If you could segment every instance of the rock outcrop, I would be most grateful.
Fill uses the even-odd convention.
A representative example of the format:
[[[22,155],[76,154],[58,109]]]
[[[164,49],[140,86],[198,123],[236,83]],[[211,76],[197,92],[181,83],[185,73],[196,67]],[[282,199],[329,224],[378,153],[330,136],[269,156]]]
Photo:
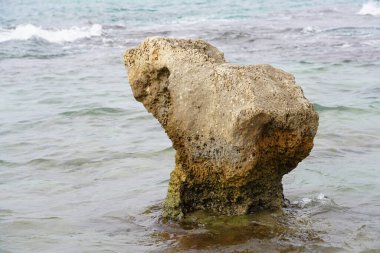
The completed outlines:
[[[307,157],[313,146],[313,139],[317,131],[318,123],[318,115],[305,97],[301,88],[295,84],[295,80],[292,75],[268,65],[253,65],[243,66],[226,63],[223,53],[204,41],[198,40],[172,39],[152,37],[147,39],[136,48],[129,49],[124,56],[130,84],[135,98],[144,105],[146,109],[156,117],[172,141],[176,151],[175,168],[171,175],[167,197],[163,205],[163,216],[176,219],[195,210],[207,210],[220,214],[236,215],[248,213],[263,209],[280,209],[283,201],[282,176],[296,167],[299,162]]]

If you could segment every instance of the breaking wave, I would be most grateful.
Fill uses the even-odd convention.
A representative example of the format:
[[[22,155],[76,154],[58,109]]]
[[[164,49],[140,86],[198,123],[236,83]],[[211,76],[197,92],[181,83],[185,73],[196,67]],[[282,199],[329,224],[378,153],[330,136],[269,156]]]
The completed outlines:
[[[379,16],[380,14],[380,2],[370,1],[368,2],[363,4],[362,7],[358,13],[360,15],[366,15]]]
[[[0,29],[0,43],[3,42],[13,40],[28,40],[35,37],[40,38],[52,43],[57,43],[72,42],[79,39],[87,38],[97,36],[101,36],[102,32],[102,26],[98,24],[95,24],[91,26],[83,27],[72,27],[68,29],[44,29],[38,26],[35,26],[31,24],[27,24],[25,25],[19,25],[13,29]]]

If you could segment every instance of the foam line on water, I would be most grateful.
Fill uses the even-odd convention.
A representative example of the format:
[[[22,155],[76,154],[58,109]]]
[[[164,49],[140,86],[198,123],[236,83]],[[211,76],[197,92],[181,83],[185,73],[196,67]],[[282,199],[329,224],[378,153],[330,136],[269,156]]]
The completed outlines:
[[[35,37],[40,38],[52,43],[58,43],[71,42],[75,41],[79,39],[87,38],[97,36],[101,36],[102,32],[102,26],[98,24],[93,24],[92,26],[80,27],[75,26],[68,29],[45,29],[41,27],[30,24],[24,25],[19,25],[12,29],[6,29],[0,28],[0,43],[3,42],[13,40],[28,40]]]

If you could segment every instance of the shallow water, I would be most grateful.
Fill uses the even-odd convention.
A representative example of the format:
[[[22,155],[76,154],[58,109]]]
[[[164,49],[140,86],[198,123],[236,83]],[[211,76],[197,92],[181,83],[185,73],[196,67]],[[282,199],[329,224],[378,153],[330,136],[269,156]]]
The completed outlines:
[[[244,1],[142,1],[126,4],[118,1],[1,1],[0,7],[0,252],[211,252],[380,252],[380,231],[380,136],[380,28],[379,3],[335,0],[323,1]],[[152,35],[206,39],[225,53],[226,59],[231,62],[245,64],[268,63],[292,73],[320,114],[320,126],[311,155],[283,180],[285,194],[292,204],[281,213],[261,213],[240,217],[221,217],[199,213],[180,223],[163,223],[160,219],[160,204],[165,197],[170,172],[174,164],[174,152],[165,133],[156,121],[132,96],[122,59],[125,49],[137,45],[144,38]]]

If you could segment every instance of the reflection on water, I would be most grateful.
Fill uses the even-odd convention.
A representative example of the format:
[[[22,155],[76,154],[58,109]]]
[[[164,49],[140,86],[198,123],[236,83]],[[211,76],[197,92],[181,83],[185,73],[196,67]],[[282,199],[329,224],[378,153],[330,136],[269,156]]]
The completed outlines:
[[[355,228],[355,224],[364,222],[359,215],[348,208],[337,204],[332,199],[320,193],[309,198],[305,197],[294,201],[289,202],[288,206],[281,211],[274,212],[266,211],[261,211],[253,214],[240,216],[222,216],[203,211],[198,211],[189,215],[181,221],[166,221],[161,218],[161,209],[159,204],[152,206],[140,215],[151,222],[149,226],[152,230],[150,234],[152,242],[157,247],[151,252],[276,252],[358,252],[363,242],[374,248],[378,247],[376,232],[369,232],[379,225],[378,221],[365,224]],[[352,235],[352,240],[345,242],[345,235],[336,234],[331,230],[335,226],[339,226]],[[352,224],[341,224],[351,218],[357,220]],[[334,238],[330,238],[333,233]]]
[[[254,214],[239,216],[219,216],[203,211],[199,211],[195,213],[188,215],[185,219],[178,222],[170,221],[163,221],[160,217],[160,207],[155,205],[144,213],[150,219],[155,219],[154,231],[151,235],[155,243],[162,245],[161,252],[208,252],[209,249],[215,252],[258,252],[285,252],[304,251],[310,249],[324,248],[327,246],[319,246],[323,241],[319,236],[319,232],[312,228],[310,218],[306,212],[295,205],[278,212],[261,211]]]

